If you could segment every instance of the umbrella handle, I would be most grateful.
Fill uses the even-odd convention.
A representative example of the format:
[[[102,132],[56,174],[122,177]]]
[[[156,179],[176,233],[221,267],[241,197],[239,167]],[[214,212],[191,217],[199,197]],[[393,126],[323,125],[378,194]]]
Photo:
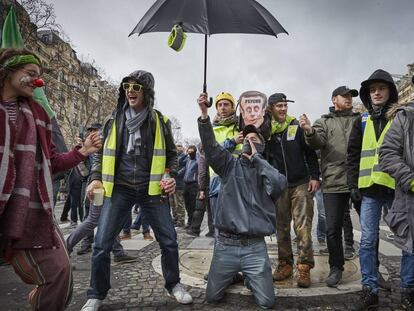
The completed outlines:
[[[213,99],[214,98],[210,97],[207,105],[209,107],[211,107],[213,103]],[[203,85],[203,93],[207,93],[207,87],[205,83]]]

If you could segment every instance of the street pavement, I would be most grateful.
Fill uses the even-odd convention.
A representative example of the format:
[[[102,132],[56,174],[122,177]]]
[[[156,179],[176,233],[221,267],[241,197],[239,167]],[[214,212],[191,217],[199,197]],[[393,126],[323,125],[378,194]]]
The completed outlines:
[[[224,300],[218,304],[208,304],[205,300],[205,290],[206,282],[203,277],[208,271],[214,240],[203,236],[206,230],[204,222],[201,237],[194,237],[186,234],[184,229],[177,228],[180,253],[180,268],[182,281],[193,297],[195,303],[185,306],[166,296],[160,264],[160,251],[158,243],[143,240],[142,232],[133,231],[133,238],[122,242],[128,253],[139,256],[136,262],[120,264],[112,264],[112,288],[100,310],[140,310],[144,311],[161,310],[260,310],[256,307],[252,294],[241,284],[236,284],[229,289]],[[358,258],[346,262],[343,281],[337,289],[325,287],[324,280],[328,273],[327,256],[319,253],[321,247],[315,240],[314,245],[316,267],[311,271],[312,279],[312,287],[308,289],[297,289],[294,278],[285,282],[275,283],[277,294],[276,310],[349,310],[359,299],[360,279]],[[380,310],[399,310],[400,295],[399,290],[399,281],[400,251],[392,245],[392,237],[386,224],[381,224],[380,269],[393,286],[390,292],[380,291]],[[13,310],[31,310],[26,298],[32,287],[22,283],[15,275],[10,266],[0,266],[0,311]],[[77,247],[72,255],[74,270],[74,289],[72,302],[67,310],[80,310],[86,300],[86,290],[89,286],[90,266],[90,253],[80,256],[76,254]],[[277,262],[277,246],[275,237],[266,239],[270,257],[274,268]],[[353,210],[352,215],[354,226],[354,240],[359,242],[360,236],[358,217]],[[72,230],[67,223],[59,225],[66,237]],[[60,215],[62,204],[58,203],[55,215]],[[315,213],[314,222],[318,218]],[[297,244],[293,244],[294,250]]]

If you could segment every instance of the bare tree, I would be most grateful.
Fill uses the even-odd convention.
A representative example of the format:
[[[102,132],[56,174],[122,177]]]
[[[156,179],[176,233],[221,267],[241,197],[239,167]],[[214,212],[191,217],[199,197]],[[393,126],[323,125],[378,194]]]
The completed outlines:
[[[186,147],[190,146],[188,145],[193,145],[197,146],[201,141],[199,137],[187,137],[189,138],[184,138],[183,141],[183,145]]]
[[[174,141],[177,143],[181,142],[182,140],[181,123],[177,117],[173,116],[169,116],[169,119],[171,123],[171,125]]]

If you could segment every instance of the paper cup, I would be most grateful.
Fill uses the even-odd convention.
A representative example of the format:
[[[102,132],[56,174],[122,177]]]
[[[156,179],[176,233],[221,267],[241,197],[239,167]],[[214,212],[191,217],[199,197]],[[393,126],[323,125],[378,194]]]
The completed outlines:
[[[93,192],[94,196],[93,201],[93,205],[97,206],[101,206],[103,205],[104,197],[104,189],[102,188],[98,189],[94,189]]]

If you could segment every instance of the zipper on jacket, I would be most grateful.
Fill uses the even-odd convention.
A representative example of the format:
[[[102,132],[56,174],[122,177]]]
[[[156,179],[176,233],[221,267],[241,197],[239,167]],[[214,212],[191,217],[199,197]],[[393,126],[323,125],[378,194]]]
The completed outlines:
[[[284,164],[286,177],[286,178],[288,182],[288,173],[287,166],[286,162],[284,149],[283,142],[283,135],[285,135],[283,134],[288,132],[286,132],[284,132],[284,133],[283,133],[282,133],[280,142],[281,146],[282,155]]]

